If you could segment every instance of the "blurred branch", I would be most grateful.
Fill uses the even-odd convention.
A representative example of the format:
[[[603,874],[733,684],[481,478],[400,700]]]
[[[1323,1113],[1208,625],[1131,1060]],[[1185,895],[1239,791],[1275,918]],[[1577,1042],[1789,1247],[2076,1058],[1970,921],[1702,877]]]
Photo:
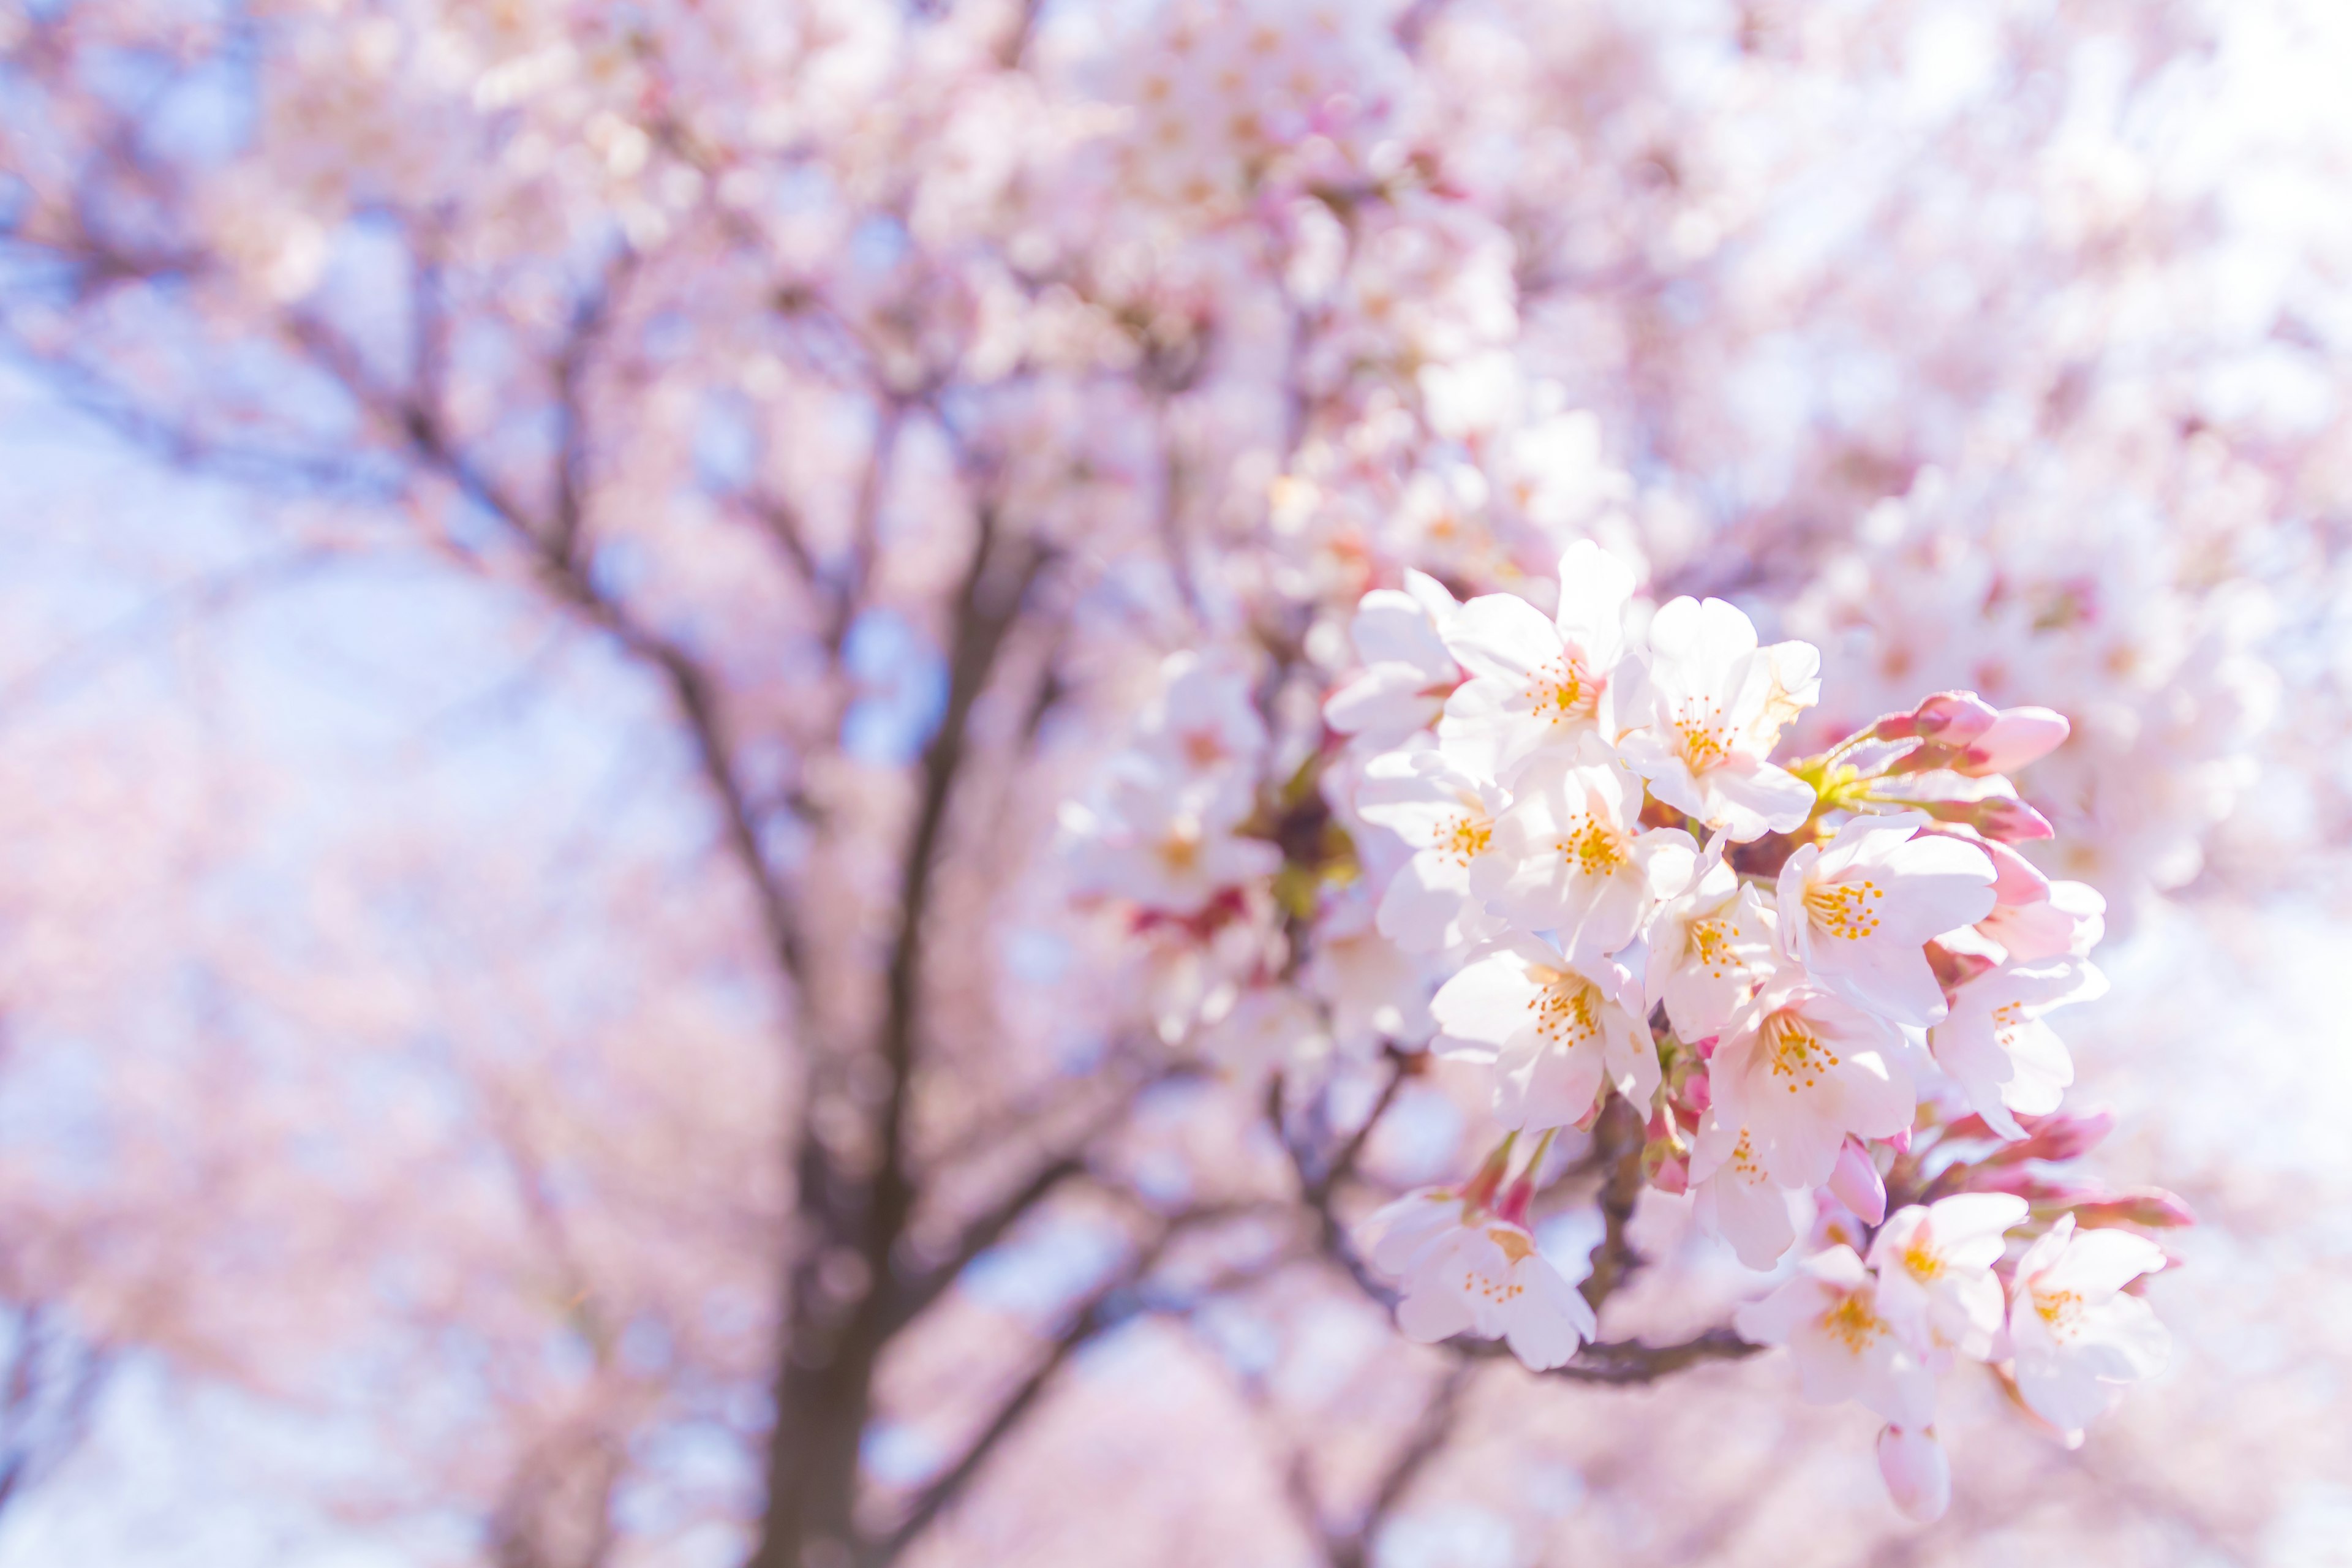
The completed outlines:
[[[990,1458],[1023,1421],[1074,1355],[1087,1343],[1141,1314],[1190,1311],[1209,1299],[1272,1272],[1288,1260],[1282,1252],[1222,1272],[1214,1280],[1180,1298],[1154,1300],[1146,1289],[1147,1279],[1175,1241],[1189,1232],[1255,1212],[1255,1205],[1209,1205],[1173,1216],[1126,1268],[1096,1289],[1050,1344],[1044,1358],[1017,1384],[951,1468],[919,1495],[897,1524],[856,1556],[860,1568],[883,1568],[901,1556],[967,1489]]]
[[[1463,1397],[1475,1373],[1475,1363],[1465,1359],[1446,1370],[1416,1424],[1381,1473],[1360,1526],[1345,1537],[1327,1544],[1330,1568],[1364,1568],[1380,1530],[1421,1473],[1445,1449],[1458,1424]]]

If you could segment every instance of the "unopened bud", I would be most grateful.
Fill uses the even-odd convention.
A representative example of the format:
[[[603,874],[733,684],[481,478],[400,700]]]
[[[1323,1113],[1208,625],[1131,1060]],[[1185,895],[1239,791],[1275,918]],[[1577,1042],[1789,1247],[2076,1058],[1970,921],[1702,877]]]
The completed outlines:
[[[2157,1228],[2184,1227],[2196,1224],[2193,1212],[2181,1197],[2160,1188],[2137,1189],[2075,1206],[2077,1224],[2086,1226],[2133,1225]]]
[[[2072,727],[2064,717],[2046,708],[2023,707],[2001,711],[1996,722],[1968,744],[1960,759],[1953,763],[1955,770],[1974,776],[2010,772],[2029,764],[2053,751],[2068,738]]]
[[[1890,1426],[1881,1430],[1876,1447],[1882,1476],[1897,1508],[1909,1518],[1923,1523],[1939,1519],[1949,1506],[1950,1479],[1948,1460],[1932,1428],[1910,1430]]]
[[[1992,728],[2001,714],[1972,691],[1955,690],[1935,694],[1920,703],[1910,714],[1888,716],[1873,727],[1876,737],[1886,740],[1916,739],[1933,740],[1955,746],[1965,746]]]
[[[2111,1111],[2101,1110],[2085,1113],[2058,1113],[2018,1118],[2028,1135],[2023,1141],[2013,1142],[1988,1158],[1987,1163],[2012,1163],[2027,1160],[2063,1161],[2079,1157],[2099,1144],[2112,1130],[2116,1121]]]
[[[1969,826],[1986,838],[2010,844],[2053,837],[2053,826],[2034,808],[2012,797],[1997,795],[1979,800],[1931,800],[1902,802],[1924,811],[1937,820]]]

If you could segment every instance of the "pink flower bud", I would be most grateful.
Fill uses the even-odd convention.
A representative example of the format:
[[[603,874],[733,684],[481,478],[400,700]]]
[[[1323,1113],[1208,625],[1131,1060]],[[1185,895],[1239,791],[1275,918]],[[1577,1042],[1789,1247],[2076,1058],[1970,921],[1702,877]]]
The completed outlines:
[[[2045,817],[2024,802],[2001,796],[1976,804],[1973,813],[1945,819],[1966,821],[1988,839],[2009,843],[2043,839],[2054,837],[2054,829]]]
[[[1880,739],[1894,740],[1916,738],[1937,741],[1949,745],[1963,746],[1977,740],[1998,721],[2001,714],[1972,691],[1955,690],[1935,694],[1920,703],[1910,714],[1889,716],[1873,728]]]
[[[2077,1225],[2087,1226],[2129,1225],[2160,1228],[2189,1226],[2196,1223],[2192,1209],[2176,1194],[2163,1189],[2148,1188],[2135,1190],[2076,1206]]]
[[[2027,1160],[2063,1161],[2076,1158],[2095,1148],[2111,1131],[2115,1122],[2113,1112],[2102,1110],[2081,1114],[2059,1112],[2042,1116],[2021,1116],[2019,1121],[2029,1135],[1988,1157],[1986,1163],[2014,1163]]]
[[[1932,1428],[1907,1430],[1891,1426],[1883,1429],[1877,1440],[1877,1455],[1883,1479],[1896,1507],[1908,1517],[1924,1524],[1940,1518],[1948,1507],[1950,1486],[1949,1463]]]
[[[1849,1136],[1843,1144],[1827,1184],[1832,1194],[1851,1211],[1867,1224],[1877,1225],[1885,1220],[1886,1199],[1885,1185],[1865,1145]]]
[[[2069,721],[2053,710],[2025,706],[2002,711],[1994,724],[1969,742],[1960,760],[1953,764],[1956,771],[1973,776],[2009,772],[2025,766],[2054,750],[2067,739],[2071,730]]]

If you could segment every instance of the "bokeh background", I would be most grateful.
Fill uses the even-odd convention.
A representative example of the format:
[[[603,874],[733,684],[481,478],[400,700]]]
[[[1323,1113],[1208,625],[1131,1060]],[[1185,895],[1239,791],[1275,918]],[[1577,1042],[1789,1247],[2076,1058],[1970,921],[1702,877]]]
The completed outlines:
[[[2352,467],[2352,10],[2335,0],[7,0],[0,22],[0,1564],[732,1564],[761,1536],[780,1330],[880,1298],[815,1194],[903,1122],[921,1200],[883,1268],[941,1285],[894,1331],[853,1428],[861,1526],[911,1563],[2352,1563],[2352,1085],[2344,887]],[[1806,1408],[1771,1356],[1616,1391],[1409,1347],[1317,1247],[1259,1095],[1231,1074],[1169,1078],[1168,988],[1203,960],[1077,909],[1055,828],[1179,649],[1259,659],[1276,730],[1310,725],[1356,595],[1414,565],[1472,589],[1517,586],[1583,536],[1638,562],[1647,595],[1716,593],[1825,651],[1821,735],[1950,685],[2068,712],[2075,738],[2021,782],[2061,829],[2049,865],[2109,897],[2108,998],[2068,1016],[2081,1104],[2119,1112],[2101,1174],[2179,1191],[2201,1215],[2150,1296],[2176,1331],[2176,1363],[2069,1454],[1976,1385],[1948,1387],[1953,1513],[1922,1530],[1880,1497],[1863,1412]],[[1407,1084],[1337,1202],[1343,1215],[1454,1171],[1478,1135],[1473,1098],[1440,1073]],[[1612,1334],[1692,1327],[1752,1285],[1659,1202],[1640,1221],[1659,1266],[1606,1322]],[[909,843],[947,731],[970,752],[938,829],[911,1059],[869,1044],[898,1017]],[[1345,1127],[1370,1095],[1342,1071],[1299,1099]],[[1040,1165],[1075,1150],[1078,1173],[987,1222]],[[1564,1207],[1544,1240],[1570,1259],[1591,1237]]]

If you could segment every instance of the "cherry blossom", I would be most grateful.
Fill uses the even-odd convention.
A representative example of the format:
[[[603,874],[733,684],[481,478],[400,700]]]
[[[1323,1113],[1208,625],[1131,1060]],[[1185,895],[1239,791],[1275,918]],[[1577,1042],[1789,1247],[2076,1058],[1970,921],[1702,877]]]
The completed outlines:
[[[1738,1010],[1719,1038],[1708,1064],[1713,1100],[1701,1130],[1693,1173],[1695,1180],[1738,1158],[1748,1158],[1783,1186],[1812,1186],[1829,1179],[1848,1133],[1886,1137],[1910,1126],[1916,1095],[1905,1041],[1896,1024],[1786,974],[1767,986]]]
[[[1499,932],[1500,924],[1472,894],[1473,869],[1502,854],[1495,842],[1496,824],[1509,798],[1490,780],[1459,767],[1449,754],[1434,748],[1381,753],[1369,763],[1355,796],[1356,810],[1366,821],[1399,835],[1412,852],[1382,893],[1377,915],[1380,932],[1412,952],[1444,952]]]
[[[1255,807],[1246,784],[1230,773],[1188,777],[1135,753],[1111,770],[1098,811],[1073,804],[1064,811],[1064,828],[1084,846],[1085,882],[1090,889],[1152,909],[1180,914],[1194,913],[1224,890],[1270,874],[1281,862],[1275,846],[1236,834]]]
[[[1927,1026],[1943,1016],[1945,1002],[1923,948],[1927,940],[1980,920],[1993,909],[1993,867],[1980,850],[1953,839],[1919,833],[1927,818],[1906,813],[1852,817],[1824,846],[1804,845],[1792,854],[1780,874],[1777,891],[1778,931],[1785,951],[1819,983],[1902,1024]]]
[[[1324,705],[1324,717],[1333,729],[1372,745],[1390,746],[1434,726],[1463,675],[1438,628],[1449,624],[1458,606],[1443,585],[1421,572],[1407,571],[1405,590],[1374,590],[1362,599],[1350,625],[1350,639],[1364,668],[1361,673],[1332,693]]]
[[[1538,1249],[1533,1236],[1523,1226],[1491,1215],[1465,1218],[1456,1205],[1444,1225],[1431,1226],[1426,1212],[1441,1206],[1427,1195],[1416,1194],[1402,1200],[1412,1218],[1392,1222],[1374,1258],[1402,1285],[1397,1324],[1409,1338],[1430,1344],[1462,1334],[1505,1342],[1530,1369],[1544,1370],[1564,1364],[1598,1331],[1592,1309]]]
[[[1589,732],[1611,738],[1618,720],[1614,684],[1623,648],[1623,615],[1634,584],[1631,571],[1589,541],[1579,541],[1561,556],[1558,566],[1559,606],[1550,618],[1514,595],[1486,595],[1465,604],[1444,632],[1447,647],[1471,677],[1447,700],[1442,733],[1451,747],[1471,749],[1503,773],[1540,747],[1572,745]]]
[[[1818,653],[1807,644],[1789,643],[1759,648],[1754,626],[1737,607],[1719,600],[1682,597],[1661,607],[1648,627],[1649,658],[1636,692],[1622,699],[1618,718],[1631,729],[1621,742],[1624,756],[1660,800],[1738,842],[1795,828],[1806,821],[1816,803],[1811,786],[1767,760],[1785,725],[1818,700]]]
[[[1832,1404],[1852,1398],[1893,1425],[1908,1429],[1924,1428],[1934,1420],[1935,1378],[1922,1353],[1907,1342],[1882,1309],[1879,1282],[1852,1248],[1838,1244],[1803,1259],[1791,1278],[1762,1300],[1740,1307],[1734,1319],[1740,1333],[1753,1343],[1787,1347],[1798,1372],[1803,1397],[1810,1403]]]
[[[2015,1114],[2041,1115],[2057,1110],[2063,1089],[2074,1080],[2073,1064],[2065,1046],[2042,1017],[2050,1010],[2072,1003],[2096,999],[2107,990],[2104,975],[2086,961],[2062,957],[2021,963],[2012,959],[1970,980],[1951,994],[1949,1015],[1929,1030],[1929,1043],[1937,1062],[1963,1089],[1975,1111],[2008,1137],[2023,1137]]]
[[[2077,1230],[2073,1215],[2063,1215],[2020,1259],[2010,1290],[2009,1331],[2018,1390],[2032,1409],[2076,1443],[2084,1428],[2114,1403],[2123,1386],[2161,1371],[2169,1355],[2169,1335],[2145,1300],[2123,1289],[2134,1280],[2166,1267],[2164,1250],[2142,1236],[2107,1228]]]
[[[1441,986],[1430,1007],[1441,1032],[1433,1047],[1440,1056],[1493,1064],[1496,1119],[1507,1127],[1540,1129],[1579,1122],[1593,1110],[1603,1089],[1611,1088],[1637,1103],[1646,1103],[1659,1081],[1659,1069],[1638,988],[1630,972],[1609,958],[1572,958],[1539,937],[1514,934],[1474,959]]]
[[[1664,892],[1685,885],[1691,879],[1697,846],[1680,829],[1640,829],[1641,782],[1595,737],[1589,737],[1574,753],[1548,752],[1527,763],[1516,778],[1511,805],[1495,820],[1493,853],[1478,858],[1470,871],[1472,893],[1517,930],[1549,931],[1570,952],[1606,956],[1627,946]]]
[[[1979,1361],[1990,1359],[2005,1317],[2006,1297],[1993,1268],[2004,1251],[2006,1232],[2024,1221],[2029,1210],[2024,1200],[2004,1193],[1960,1194],[1925,1206],[1912,1205],[1889,1215],[1873,1240],[1867,1259],[1878,1276],[1877,1308],[1912,1343],[1952,1351]]]
[[[1725,840],[1719,836],[1694,865],[1687,886],[1663,903],[1649,928],[1645,983],[1652,1006],[1663,1005],[1677,1035],[1693,1043],[1719,1034],[1738,1006],[1775,971],[1779,951],[1772,910],[1755,887],[1743,881],[1723,857]]]

